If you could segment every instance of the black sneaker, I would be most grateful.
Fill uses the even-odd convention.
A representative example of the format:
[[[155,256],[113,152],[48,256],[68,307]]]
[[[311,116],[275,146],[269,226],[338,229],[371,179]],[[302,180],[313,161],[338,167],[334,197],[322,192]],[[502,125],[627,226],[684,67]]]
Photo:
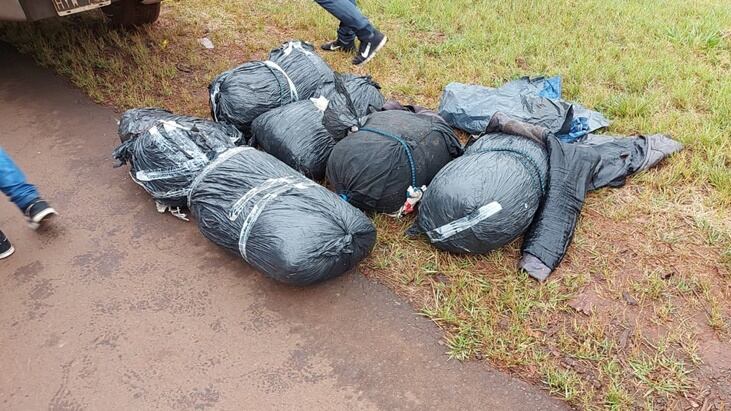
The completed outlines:
[[[5,235],[0,230],[0,260],[4,259],[8,257],[14,253],[15,249]]]
[[[328,51],[332,52],[337,51],[342,51],[348,53],[355,51],[355,42],[346,43],[342,42],[338,39],[336,40],[330,41],[321,45],[321,50]]]
[[[382,33],[376,30],[369,39],[360,41],[359,50],[351,62],[355,65],[363,65],[372,59],[378,51],[382,49],[387,42],[388,38]]]
[[[59,214],[45,201],[40,199],[35,202],[26,208],[24,213],[28,222],[30,227],[34,230],[40,227],[41,223],[45,220],[53,216]]]

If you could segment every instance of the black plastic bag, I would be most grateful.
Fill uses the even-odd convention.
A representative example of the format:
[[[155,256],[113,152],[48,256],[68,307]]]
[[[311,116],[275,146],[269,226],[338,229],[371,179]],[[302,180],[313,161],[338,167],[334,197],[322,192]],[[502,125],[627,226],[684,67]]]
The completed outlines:
[[[335,140],[323,125],[323,112],[329,103],[327,96],[333,96],[331,90],[321,98],[300,101],[272,110],[259,116],[252,124],[252,146],[258,146],[308,177],[317,180],[324,178],[328,158],[335,144]],[[359,113],[366,114],[370,108],[379,109],[383,106],[384,99],[379,90],[379,86],[368,77],[344,76],[343,81]]]
[[[455,253],[485,253],[508,243],[525,232],[520,266],[534,278],[544,280],[562,260],[569,246],[588,191],[607,186],[620,186],[633,173],[650,168],[669,155],[681,149],[682,145],[663,135],[631,137],[589,136],[580,144],[563,143],[547,129],[515,120],[501,113],[494,113],[485,133],[469,146],[463,156],[449,164],[434,178],[422,201],[414,232],[424,232],[435,246]]]
[[[322,125],[322,110],[317,105],[317,101],[305,100],[292,103],[260,115],[252,124],[252,139],[250,143],[253,147],[258,147],[277,158],[309,178],[320,180],[324,177],[327,160],[335,143],[334,139]]]
[[[548,167],[546,155],[542,142],[497,132],[485,134],[467,148],[464,155],[448,164],[435,176],[425,193],[419,208],[417,220],[418,231],[423,232],[436,247],[455,253],[485,253],[503,246],[514,240],[528,228],[540,206],[548,181],[547,175]]]
[[[272,109],[297,101],[311,98],[327,83],[333,81],[333,72],[316,53],[310,44],[299,42],[289,42],[276,49],[272,50],[267,61],[251,61],[221,74],[209,85],[209,99],[213,118],[217,121],[229,122],[248,135],[253,119]]]
[[[407,199],[412,198],[411,194],[420,192],[423,186],[428,185],[439,170],[452,160],[462,154],[462,148],[452,129],[437,116],[396,110],[371,113],[359,129],[336,144],[329,158],[326,172],[328,180],[338,194],[355,206],[364,210],[388,213],[401,213]]]
[[[269,277],[282,282],[297,285],[306,285],[336,277],[352,269],[367,256],[375,243],[376,233],[373,224],[363,213],[340,199],[337,195],[305,177],[270,155],[249,147],[238,147],[223,153],[202,172],[193,184],[189,199],[189,206],[196,218],[201,232],[213,242],[240,255],[252,266]]]
[[[385,100],[380,91],[380,85],[372,80],[370,76],[361,77],[350,75],[335,74],[335,82],[327,83],[321,91],[322,95],[328,99],[329,103],[325,111],[322,123],[336,141],[342,140],[353,126],[357,126],[370,112],[382,110]]]
[[[113,157],[119,161],[119,165],[129,163],[131,167],[130,174],[135,182],[141,186],[161,205],[173,208],[185,206],[191,183],[203,168],[218,154],[234,147],[236,142],[241,136],[240,132],[232,126],[182,116],[182,122],[163,120],[157,122],[145,132],[133,135],[114,150]],[[148,117],[144,117],[143,122],[147,121]]]
[[[177,115],[163,109],[157,108],[138,108],[128,110],[123,113],[119,121],[118,132],[120,139],[122,143],[130,139],[138,136],[146,132],[160,121],[167,121],[176,123],[180,126],[185,128],[196,129],[207,134],[216,134],[221,133],[230,135],[233,142],[237,144],[244,144],[243,134],[234,127],[224,123],[215,122],[196,117]]]

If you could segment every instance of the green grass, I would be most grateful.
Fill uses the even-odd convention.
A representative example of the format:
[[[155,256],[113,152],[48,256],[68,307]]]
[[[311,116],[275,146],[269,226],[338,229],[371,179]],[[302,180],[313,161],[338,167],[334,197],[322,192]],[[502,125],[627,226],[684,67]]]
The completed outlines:
[[[667,133],[686,144],[686,149],[656,169],[637,175],[622,189],[600,191],[589,196],[572,246],[560,269],[543,285],[516,270],[519,242],[484,256],[459,257],[435,250],[423,241],[403,236],[412,220],[396,221],[382,215],[374,218],[380,235],[373,254],[361,267],[365,274],[392,287],[445,331],[446,353],[457,360],[482,360],[539,385],[575,406],[587,409],[665,409],[731,401],[727,394],[707,391],[718,365],[704,350],[705,342],[718,339],[730,353],[729,332],[731,313],[731,52],[731,5],[725,0],[585,0],[488,1],[484,0],[363,0],[364,11],[391,39],[385,51],[366,67],[354,69],[343,55],[325,57],[335,69],[373,75],[388,96],[407,102],[435,107],[444,86],[453,80],[494,86],[521,75],[563,75],[565,97],[602,111],[613,121],[608,133]],[[333,37],[335,21],[310,1],[210,0],[199,2],[167,0],[159,24],[134,33],[111,32],[97,14],[25,25],[0,25],[0,37],[67,77],[97,101],[118,107],[161,106],[186,114],[207,115],[206,86],[217,73],[247,60],[261,58],[281,41],[296,38],[317,42]],[[196,40],[207,35],[217,47],[205,51]],[[581,300],[590,302],[589,314],[574,309]]]

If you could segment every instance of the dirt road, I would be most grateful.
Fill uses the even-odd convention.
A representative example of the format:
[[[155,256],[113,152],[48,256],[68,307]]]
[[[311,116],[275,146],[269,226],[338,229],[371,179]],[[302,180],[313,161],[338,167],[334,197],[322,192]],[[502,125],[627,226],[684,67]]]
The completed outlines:
[[[116,142],[116,114],[108,108],[91,103],[81,92],[0,44],[0,144],[11,153],[62,214],[47,232],[35,233],[26,228],[20,214],[8,202],[0,201],[0,225],[19,250],[11,259],[0,262],[0,408],[5,410],[68,409],[426,409],[561,409],[566,407],[536,388],[475,362],[464,364],[448,360],[439,341],[440,331],[383,287],[353,273],[315,288],[297,289],[274,284],[204,239],[193,225],[156,212],[152,200],[128,178],[125,168],[113,169],[110,153]]]

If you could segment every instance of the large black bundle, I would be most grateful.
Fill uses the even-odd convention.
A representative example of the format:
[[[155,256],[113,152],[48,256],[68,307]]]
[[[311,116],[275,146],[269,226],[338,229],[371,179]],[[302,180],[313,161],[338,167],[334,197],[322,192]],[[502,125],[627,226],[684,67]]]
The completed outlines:
[[[325,111],[322,123],[336,141],[343,139],[351,128],[358,125],[371,111],[380,111],[386,102],[380,91],[380,86],[372,80],[370,76],[359,77],[351,75],[342,75],[336,74],[334,82],[327,83],[320,93],[330,101]]]
[[[113,156],[121,164],[130,163],[132,179],[144,188],[159,204],[170,207],[184,206],[192,182],[198,174],[216,155],[235,146],[241,135],[233,126],[215,123],[189,117],[179,117],[172,121],[158,121],[142,133],[134,134],[114,150]],[[130,131],[137,125],[133,122],[128,122]],[[143,122],[147,122],[149,117],[141,116]],[[128,112],[132,116],[136,114]]]
[[[328,82],[333,81],[333,72],[315,52],[311,45],[300,42],[289,42],[276,49],[272,50],[267,61],[252,61],[221,74],[209,85],[210,103],[213,118],[219,121],[225,121],[233,124],[245,133],[249,133],[250,126],[256,117],[270,110],[293,102],[310,98]]]
[[[270,111],[259,116],[252,124],[252,146],[258,146],[308,177],[317,180],[324,178],[328,158],[336,141],[323,125],[323,111],[329,103],[326,97],[333,93],[323,94],[323,98],[299,101]],[[359,114],[365,116],[370,108],[379,109],[384,105],[384,99],[379,90],[379,86],[368,77],[347,76],[342,78]]]
[[[330,156],[327,167],[327,178],[334,187],[337,193],[362,210],[389,213],[396,213],[400,211],[407,199],[407,191],[410,187],[417,190],[430,183],[435,174],[454,158],[462,154],[462,148],[452,129],[437,116],[396,110],[372,113],[365,121],[362,127],[336,144]]]
[[[244,143],[243,136],[236,128],[227,124],[215,122],[196,117],[177,115],[163,109],[157,108],[139,108],[128,110],[122,114],[119,122],[118,131],[119,136],[122,143],[128,140],[146,132],[153,126],[160,121],[164,121],[173,122],[184,128],[196,129],[206,134],[219,134],[221,133],[229,135],[234,143]]]
[[[484,253],[503,246],[521,235],[529,226],[540,205],[547,182],[547,158],[541,142],[501,133],[491,133],[484,135],[466,149],[465,154],[442,169],[433,180],[425,194],[420,206],[417,225],[436,247],[456,253]]]
[[[322,125],[322,107],[317,107],[323,100],[313,101],[309,99],[292,103],[260,115],[252,124],[252,139],[250,144],[263,150],[272,155],[306,176],[316,180],[323,179],[326,163],[335,141],[327,130]]]
[[[200,231],[213,242],[241,255],[247,262],[270,278],[290,284],[306,285],[338,276],[353,268],[369,253],[375,242],[376,232],[371,222],[363,213],[351,206],[323,187],[304,177],[269,154],[247,147],[239,147],[222,154],[203,171],[193,184],[189,199],[189,207],[197,218]]]
[[[642,136],[632,138],[589,135],[581,144],[563,143],[548,129],[514,120],[500,112],[492,116],[484,134],[466,150],[465,155],[449,164],[434,178],[421,203],[415,229],[426,234],[435,246],[456,253],[485,253],[506,244],[525,232],[520,266],[536,279],[543,280],[558,266],[570,244],[587,192],[601,187],[622,185],[628,176],[651,167],[669,155],[681,149],[682,145],[664,135]]]

